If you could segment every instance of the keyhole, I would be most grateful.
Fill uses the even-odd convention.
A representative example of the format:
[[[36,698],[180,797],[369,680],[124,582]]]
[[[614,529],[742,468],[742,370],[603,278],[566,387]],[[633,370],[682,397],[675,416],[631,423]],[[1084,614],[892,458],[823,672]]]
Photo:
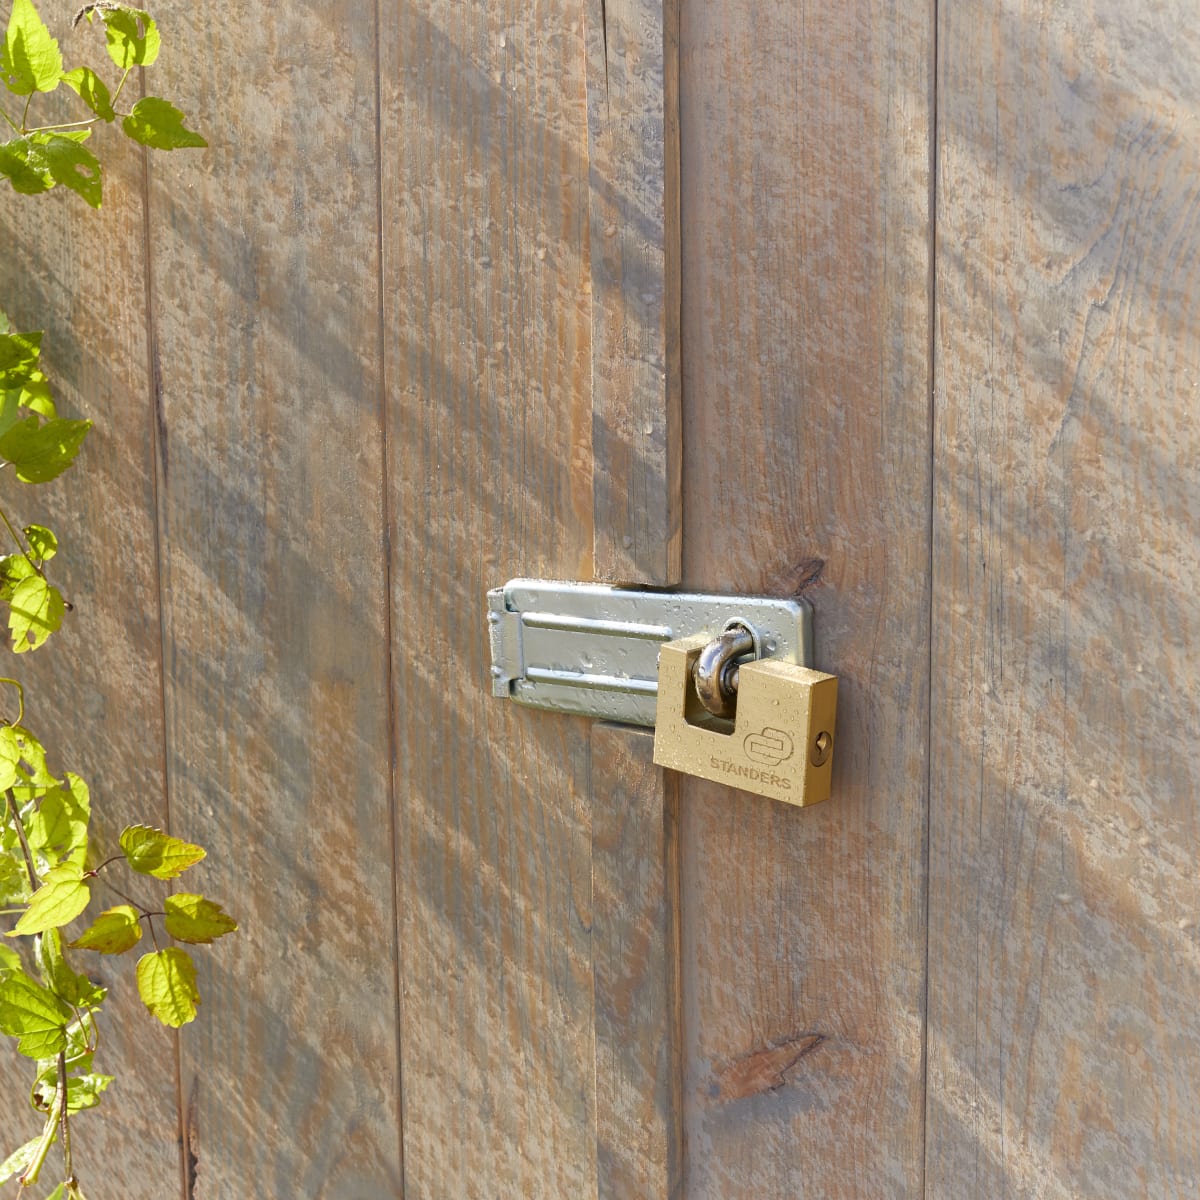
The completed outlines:
[[[832,745],[832,737],[828,731],[823,731],[818,734],[813,743],[810,754],[810,760],[814,766],[821,767],[829,758]]]

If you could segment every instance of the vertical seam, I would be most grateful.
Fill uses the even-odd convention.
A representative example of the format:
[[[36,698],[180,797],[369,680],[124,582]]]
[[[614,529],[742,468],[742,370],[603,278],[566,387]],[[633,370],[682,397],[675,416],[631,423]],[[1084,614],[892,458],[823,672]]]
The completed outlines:
[[[152,257],[152,224],[149,150],[141,148],[141,168],[144,305],[145,314],[150,430],[153,465],[152,473],[155,594],[158,617],[160,674],[159,699],[162,724],[161,757],[162,801],[165,828],[171,829],[171,790],[168,745],[167,645],[166,610],[163,585],[163,526],[165,522],[165,496],[167,481],[167,443],[161,372],[154,304],[154,277]],[[181,1192],[184,1200],[192,1200],[188,1115],[184,1107],[182,1050],[179,1030],[172,1031],[175,1082],[178,1156]],[[144,71],[140,71],[142,88],[144,94]]]
[[[396,1034],[396,1086],[397,1136],[400,1200],[406,1195],[403,1060],[402,948],[399,897],[399,826],[396,779],[398,761],[395,701],[395,664],[392,601],[392,523],[390,445],[388,440],[385,297],[382,75],[383,71],[383,23],[382,0],[375,0],[375,99],[377,328],[377,415],[379,434],[381,481],[383,632],[386,649],[385,668],[387,739],[387,793],[389,821],[394,988],[394,1019]]]
[[[927,1195],[929,1145],[928,1136],[930,1105],[929,1086],[931,905],[933,794],[933,770],[935,571],[936,504],[937,334],[938,304],[937,281],[938,255],[939,73],[939,0],[931,0],[931,32],[929,124],[930,129],[928,202],[929,210],[929,272],[927,294],[928,316],[928,341],[927,345],[929,442],[927,463],[929,508],[927,531],[928,544],[927,687],[924,858],[924,924],[925,942],[922,1007],[921,1072],[922,1110],[920,1194]]]

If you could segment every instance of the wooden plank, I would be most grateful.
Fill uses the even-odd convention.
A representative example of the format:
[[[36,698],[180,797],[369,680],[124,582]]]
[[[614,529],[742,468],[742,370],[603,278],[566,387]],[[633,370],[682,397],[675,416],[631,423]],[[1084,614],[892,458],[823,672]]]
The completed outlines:
[[[117,132],[101,130],[95,142],[104,167],[104,206],[96,212],[64,189],[45,197],[18,196],[4,185],[0,208],[0,305],[20,328],[45,328],[44,358],[61,414],[96,422],[76,467],[54,483],[33,489],[7,482],[1,503],[19,525],[38,520],[56,531],[62,545],[50,573],[74,607],[62,629],[43,649],[3,665],[27,684],[27,724],[46,743],[53,771],[75,770],[91,785],[94,842],[112,847],[122,826],[135,820],[163,826],[168,820],[163,768],[162,663],[156,557],[153,428],[146,336],[142,152]],[[73,1158],[84,1190],[108,1190],[132,1200],[178,1194],[180,1171],[176,1038],[149,1017],[137,996],[132,961],[88,959],[78,964],[110,988],[95,1067],[117,1077],[98,1112],[81,1114],[72,1124]],[[1,1090],[6,1097],[3,1135],[9,1143],[38,1128],[27,1101],[30,1062],[10,1063],[6,1045]],[[69,63],[104,55],[94,29],[69,30],[69,13],[44,13]]]
[[[679,1002],[679,905],[677,785],[653,764],[653,733],[619,726],[597,725],[592,732],[592,843],[598,1171],[599,1200],[645,1197],[666,1200],[682,1196],[682,1053]]]
[[[588,727],[581,719],[524,710],[489,696],[484,591],[518,574],[588,579],[592,564],[590,321],[583,33],[576,7],[562,0],[535,5],[489,0],[430,0],[398,9],[382,27],[386,345],[399,817],[398,899],[403,955],[405,1170],[408,1193],[418,1197],[581,1196],[596,1194],[596,1158]]]
[[[172,2],[157,14],[174,51],[156,66],[161,85],[207,134],[210,150],[175,154],[152,165],[153,305],[161,383],[160,493],[166,606],[168,765],[173,824],[207,844],[211,857],[194,884],[224,900],[243,924],[238,936],[196,954],[204,1005],[182,1048],[194,1198],[246,1195],[367,1198],[401,1193],[389,742],[379,345],[375,5],[364,0],[269,7],[233,0],[219,14]]]
[[[936,500],[932,740],[928,1163],[930,1196],[1191,1197],[1200,1189],[1200,985],[1197,793],[1200,777],[1195,647],[1200,640],[1197,382],[1200,378],[1200,152],[1194,130],[1200,107],[1200,42],[1191,5],[1178,0],[1154,8],[1107,1],[1067,6],[965,3],[943,6],[940,32]]]
[[[592,378],[596,578],[609,581],[668,586],[679,581],[681,565],[681,444],[679,329],[679,241],[678,0],[590,0],[586,6],[590,236],[592,279]]]
[[[697,587],[783,594],[804,587],[816,606],[817,666],[841,677],[833,798],[816,808],[799,810],[683,777],[681,798],[687,1189],[689,1198],[919,1196],[922,1190],[924,868],[928,642],[929,400],[929,111],[932,32],[929,7],[861,0],[771,6],[741,1],[685,7],[680,33],[685,395],[685,581]]]

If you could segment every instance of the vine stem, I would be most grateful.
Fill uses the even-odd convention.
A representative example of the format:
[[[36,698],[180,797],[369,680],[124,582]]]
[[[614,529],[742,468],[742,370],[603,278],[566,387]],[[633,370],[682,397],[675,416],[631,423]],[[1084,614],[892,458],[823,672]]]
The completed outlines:
[[[122,854],[110,857],[90,871],[85,874],[91,877],[98,877],[99,872],[115,862],[121,861],[126,857]]]
[[[2,117],[15,132],[20,133],[20,128],[12,119],[5,109],[0,108],[0,117]]]
[[[55,124],[22,131],[27,135],[48,132],[55,132],[61,130],[89,127],[97,123],[100,118],[95,117],[90,119],[81,121]]]
[[[59,1086],[56,1090],[55,1099],[40,1141],[30,1164],[20,1177],[22,1190],[36,1182],[54,1139],[57,1127],[65,1109],[66,1079],[65,1074],[60,1068]]]
[[[58,1053],[59,1096],[62,1152],[65,1178],[69,1181],[74,1181],[69,1124],[68,1085],[65,1049]]]
[[[15,826],[24,857],[30,883],[32,890],[37,891],[40,886],[27,836],[20,818],[15,799],[11,788],[5,791],[9,811]]]
[[[129,896],[118,888],[107,879],[99,879],[102,883],[127,903],[138,910],[140,914],[139,921],[145,919],[156,951],[160,949],[154,927],[153,918],[156,913]]]
[[[0,683],[5,683],[9,684],[17,689],[19,706],[18,717],[15,724],[21,725],[23,721],[25,708],[24,697],[24,686],[16,679],[0,676]]]
[[[29,564],[31,569],[40,576],[44,578],[44,571],[35,564],[17,533],[6,512],[0,507],[0,517],[13,539],[19,551]]]
[[[110,100],[110,106],[114,108],[127,79],[132,72],[133,67],[127,68]]]

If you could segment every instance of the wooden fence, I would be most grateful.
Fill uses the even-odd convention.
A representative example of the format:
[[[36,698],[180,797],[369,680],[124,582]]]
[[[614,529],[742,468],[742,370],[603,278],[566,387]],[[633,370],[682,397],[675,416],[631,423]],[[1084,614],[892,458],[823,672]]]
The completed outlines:
[[[144,818],[209,846],[203,887],[240,916],[243,930],[201,959],[201,1016],[176,1041],[139,1014],[130,979],[102,967],[121,1000],[104,1049],[124,1066],[108,1119],[81,1117],[77,1153],[92,1200],[636,1198],[1190,1198],[1200,1193],[1200,749],[1200,483],[1200,29],[1186,0],[712,2],[693,0],[164,1],[155,8],[168,47],[150,82],[185,108],[211,149],[147,157],[112,138],[101,214],[67,194],[0,205],[0,301],[23,326],[42,328],[64,410],[96,419],[86,465],[41,502],[63,539],[69,627],[31,663],[31,722],[90,783],[108,826]],[[808,596],[816,604],[818,665],[842,678],[834,796],[805,811],[656,770],[645,733],[519,709],[489,696],[484,591],[518,574]],[[3,1066],[5,1135],[24,1102]],[[40,5],[70,49],[70,8]]]

